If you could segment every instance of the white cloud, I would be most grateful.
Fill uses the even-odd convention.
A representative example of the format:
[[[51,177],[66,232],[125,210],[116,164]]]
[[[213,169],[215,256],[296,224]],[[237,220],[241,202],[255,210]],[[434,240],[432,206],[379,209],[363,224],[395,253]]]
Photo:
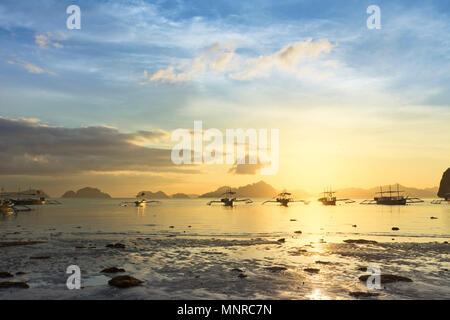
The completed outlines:
[[[61,48],[64,46],[63,45],[56,41],[59,41],[67,39],[67,36],[60,32],[56,33],[47,32],[46,34],[39,33],[35,34],[35,42],[39,47],[44,48],[54,47],[57,48]]]
[[[29,62],[25,61],[21,59],[16,59],[14,60],[8,60],[7,63],[13,65],[17,64],[25,69],[30,73],[39,74],[48,74],[54,76],[56,75],[56,73],[44,69],[40,67]]]
[[[159,70],[150,76],[149,77],[147,71],[144,71],[144,77],[151,81],[169,82],[173,83],[180,82],[186,82],[210,73],[223,73],[229,71],[233,61],[235,47],[233,43],[216,43],[203,50],[200,55],[189,61],[176,67],[175,68],[172,64],[165,69]]]
[[[326,39],[320,39],[315,41],[310,39],[290,44],[272,54],[246,59],[236,53],[236,42],[223,43],[216,43],[208,47],[198,56],[186,63],[177,66],[171,65],[164,69],[159,70],[149,76],[146,70],[143,76],[150,81],[170,82],[172,83],[189,81],[199,77],[211,74],[224,74],[233,79],[238,80],[246,80],[268,76],[274,69],[297,73],[301,71],[299,67],[301,64],[316,60],[325,54],[330,52],[336,45],[331,43]],[[324,68],[336,67],[337,63],[333,60],[329,60],[321,66]],[[317,74],[323,76],[324,73],[317,72]],[[331,74],[326,73],[328,77]]]
[[[306,62],[315,60],[325,54],[330,52],[335,46],[326,39],[321,39],[314,41],[311,39],[304,41],[300,41],[296,43],[288,45],[273,54],[247,59],[244,68],[240,72],[228,75],[232,78],[239,80],[245,80],[267,76],[269,75],[272,69],[281,69],[285,71],[294,72],[299,71],[298,66]]]

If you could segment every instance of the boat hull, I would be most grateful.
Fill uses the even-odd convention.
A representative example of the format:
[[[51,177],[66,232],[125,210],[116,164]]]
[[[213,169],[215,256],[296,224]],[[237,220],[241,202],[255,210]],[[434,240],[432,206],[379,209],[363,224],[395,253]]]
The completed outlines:
[[[406,199],[406,198],[397,199],[383,198],[376,198],[373,200],[375,200],[377,205],[406,205],[407,200]]]
[[[41,205],[45,204],[45,199],[14,199],[12,200],[11,200],[14,204],[15,205]]]
[[[336,204],[336,199],[329,199],[325,198],[321,198],[317,200],[320,201],[323,205],[330,206],[335,206]]]

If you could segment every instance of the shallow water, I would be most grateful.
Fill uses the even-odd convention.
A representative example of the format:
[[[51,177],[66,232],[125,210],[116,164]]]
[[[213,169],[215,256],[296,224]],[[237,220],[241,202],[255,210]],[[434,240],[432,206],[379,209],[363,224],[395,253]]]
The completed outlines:
[[[32,288],[23,290],[16,289],[0,290],[0,298],[65,298],[160,299],[242,298],[287,299],[350,299],[349,291],[368,291],[367,286],[357,279],[362,273],[357,267],[373,265],[380,267],[382,273],[392,273],[410,277],[414,282],[384,285],[377,299],[450,299],[450,245],[444,242],[450,241],[450,205],[415,204],[402,207],[370,206],[346,204],[330,207],[314,202],[308,205],[296,203],[287,208],[269,204],[262,206],[257,199],[253,204],[227,208],[220,206],[206,206],[207,199],[183,200],[162,200],[160,204],[150,204],[143,208],[118,206],[123,199],[61,199],[62,204],[41,206],[30,212],[21,212],[12,216],[0,216],[0,241],[40,239],[48,242],[36,245],[1,248],[0,271],[27,272],[22,276],[16,276],[16,280],[26,280]],[[125,290],[108,287],[107,280],[112,276],[100,274],[101,269],[113,266],[124,267],[127,273],[145,281],[143,286]],[[66,278],[65,269],[72,264],[80,265],[84,290],[68,290],[65,285]],[[374,239],[378,244],[346,244],[345,239]],[[104,246],[112,241],[126,244],[126,249],[111,249]],[[29,256],[51,256],[46,260],[30,260]],[[240,268],[247,277],[241,279],[233,268]],[[305,268],[319,268],[319,273],[308,273]],[[275,272],[270,268],[274,266],[286,268]],[[279,238],[285,238],[285,243],[277,242]],[[394,226],[401,230],[392,231]]]

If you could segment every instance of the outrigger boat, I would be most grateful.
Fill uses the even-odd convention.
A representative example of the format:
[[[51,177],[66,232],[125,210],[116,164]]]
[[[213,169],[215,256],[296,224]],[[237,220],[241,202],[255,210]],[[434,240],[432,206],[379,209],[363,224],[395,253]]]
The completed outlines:
[[[349,199],[338,199],[333,195],[337,192],[335,192],[330,189],[331,190],[327,190],[322,193],[323,195],[322,197],[317,200],[323,204],[323,205],[330,206],[330,205],[335,206],[337,201],[345,201],[345,203],[353,203],[356,201]]]
[[[392,190],[391,186],[389,186],[389,191],[384,191],[380,185],[380,191],[376,193],[381,196],[375,196],[373,200],[365,200],[361,202],[361,204],[372,205],[405,205],[411,203],[420,203],[424,201],[419,198],[415,197],[410,197],[402,195],[403,191],[399,190],[399,186],[397,183],[397,190]]]
[[[225,206],[229,207],[233,207],[235,202],[243,202],[247,204],[252,203],[254,202],[250,199],[237,199],[235,196],[236,192],[231,191],[231,189],[228,189],[230,190],[226,192],[221,195],[222,196],[226,196],[218,200],[213,200],[208,202],[207,205],[211,205],[214,203],[221,203]]]
[[[17,206],[36,205],[42,205],[46,204],[46,200],[44,194],[39,190],[29,190],[21,192],[0,192],[0,198],[7,199]]]
[[[122,206],[128,206],[128,204],[134,204],[135,207],[142,207],[146,206],[147,203],[160,203],[160,201],[156,200],[150,200],[142,199],[140,200],[138,199],[134,201],[125,201],[120,204]]]
[[[135,207],[145,207],[147,203],[160,203],[160,201],[156,200],[147,200],[143,198],[141,198],[145,196],[145,193],[143,192],[137,196],[135,201],[125,201],[120,204],[122,206],[128,206],[128,204],[134,204]]]
[[[444,195],[444,199],[433,200],[432,199],[431,204],[442,204],[442,202],[448,202],[450,205],[450,193]]]
[[[263,205],[270,202],[280,203],[281,206],[287,207],[289,202],[302,202],[305,204],[309,204],[309,201],[305,200],[294,200],[291,196],[292,194],[288,192],[284,191],[285,192],[280,193],[271,200],[264,201],[262,204]]]

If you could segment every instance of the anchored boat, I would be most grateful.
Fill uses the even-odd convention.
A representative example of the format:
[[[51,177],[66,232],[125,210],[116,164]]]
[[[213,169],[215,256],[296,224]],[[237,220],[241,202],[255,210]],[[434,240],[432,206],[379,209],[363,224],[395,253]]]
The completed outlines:
[[[29,190],[21,192],[0,192],[0,198],[7,199],[15,205],[17,206],[36,205],[44,205],[46,202],[45,194],[39,190]]]
[[[402,195],[403,191],[399,190],[399,185],[397,184],[396,190],[392,190],[390,185],[388,191],[384,191],[380,185],[380,191],[376,193],[380,196],[376,196],[371,200],[365,200],[361,202],[361,204],[372,205],[372,204],[381,205],[404,205],[412,203],[420,203],[424,201],[419,198],[415,197],[410,197]]]
[[[333,195],[337,192],[335,192],[330,189],[328,190],[327,190],[322,193],[323,195],[322,197],[317,200],[323,204],[323,205],[330,206],[330,205],[335,206],[337,201],[345,201],[345,203],[353,203],[356,201],[349,199],[337,199],[335,195]]]
[[[147,195],[143,192],[137,196],[135,201],[125,201],[120,203],[120,206],[128,206],[128,204],[134,204],[135,207],[145,207],[147,203],[160,203],[160,201],[156,200],[146,200],[144,197]]]
[[[263,204],[271,202],[280,203],[281,206],[283,206],[287,207],[289,202],[302,202],[305,204],[309,204],[309,201],[303,200],[295,200],[291,197],[292,195],[291,193],[284,191],[273,198],[273,200],[268,200],[262,203]]]
[[[233,207],[235,202],[243,202],[247,204],[252,203],[254,202],[250,199],[237,199],[235,195],[237,193],[230,190],[232,189],[230,187],[229,191],[226,192],[221,195],[224,196],[224,197],[219,200],[213,200],[208,202],[207,205],[211,205],[214,203],[221,203],[225,206],[229,207]]]

